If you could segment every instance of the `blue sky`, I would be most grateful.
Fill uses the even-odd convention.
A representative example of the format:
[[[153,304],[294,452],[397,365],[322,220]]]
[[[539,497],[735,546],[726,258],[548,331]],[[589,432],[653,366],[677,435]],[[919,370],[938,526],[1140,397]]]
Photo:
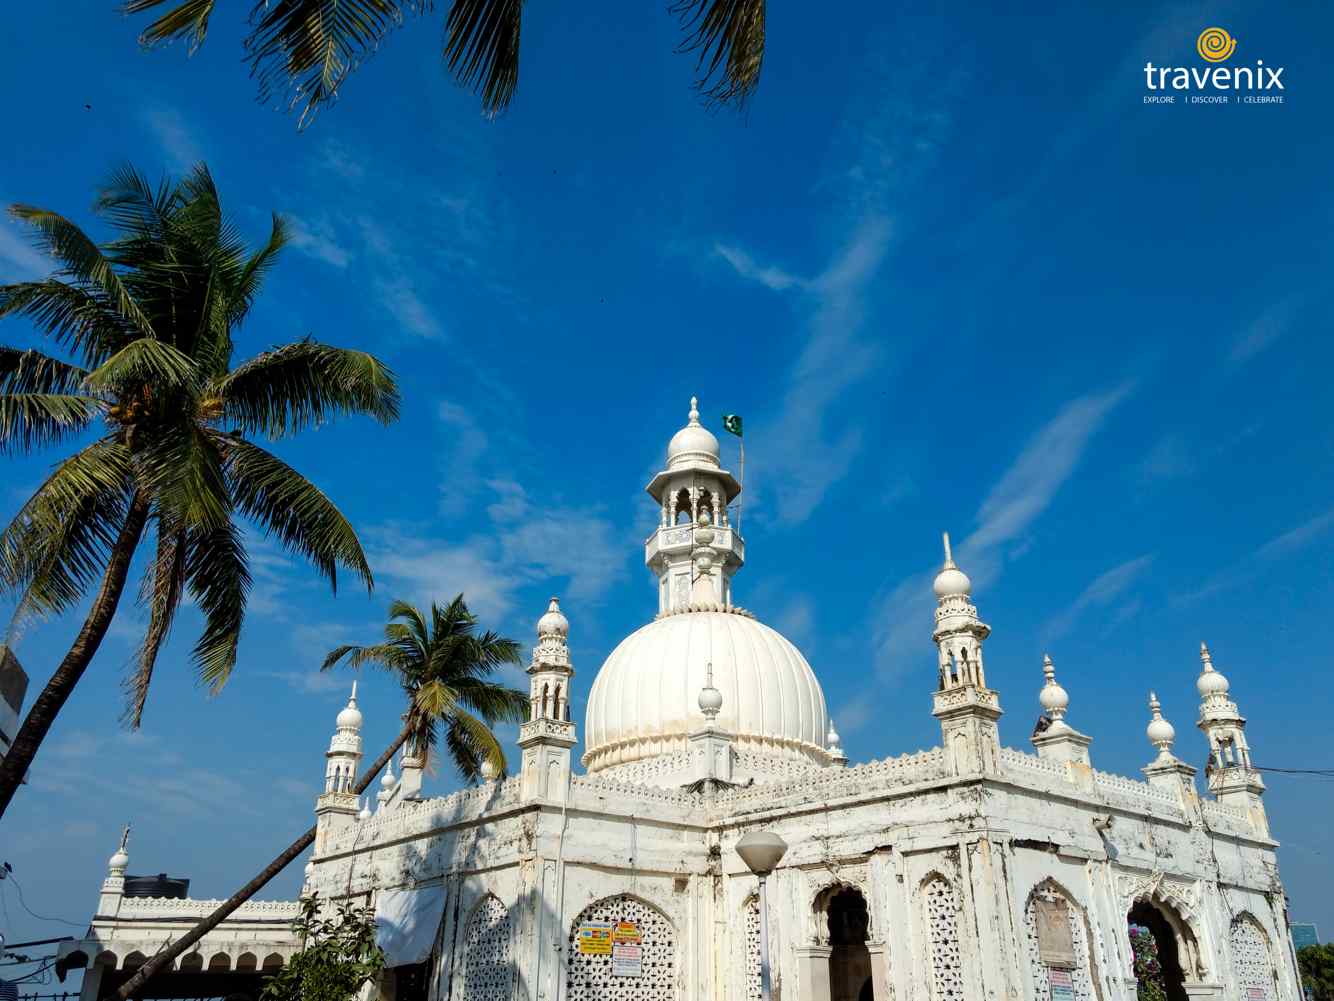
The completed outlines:
[[[466,595],[486,622],[528,642],[548,594],[559,593],[572,623],[576,704],[610,649],[656,609],[640,545],[656,519],[643,489],[695,393],[716,431],[723,410],[747,418],[746,565],[736,597],[796,641],[816,669],[854,762],[934,745],[930,578],[947,528],[989,624],[988,677],[1002,694],[1004,742],[1026,748],[1048,650],[1099,768],[1134,775],[1148,760],[1146,692],[1156,687],[1186,760],[1203,765],[1194,683],[1202,638],[1232,682],[1260,765],[1330,768],[1327,623],[1334,612],[1334,426],[1329,419],[1331,217],[1329,10],[1306,4],[1193,4],[992,12],[856,2],[838,19],[795,20],[794,4],[773,5],[763,86],[746,115],[703,110],[663,4],[529,5],[520,93],[509,115],[487,122],[438,67],[440,15],[398,32],[309,131],[253,100],[234,19],[221,15],[202,51],[139,52],[134,23],[97,0],[37,7],[8,18],[0,83],[11,107],[0,200],[39,203],[89,224],[94,186],[124,158],[155,175],[207,159],[238,222],[258,241],[271,209],[290,216],[297,234],[238,344],[242,355],[306,335],[375,351],[400,373],[405,403],[396,427],[342,421],[280,448],[339,502],[362,534],[378,578],[375,594],[329,590],[271,543],[255,540],[256,579],[238,673],[221,698],[206,699],[185,661],[198,621],[187,612],[164,655],[141,733],[119,730],[119,683],[142,621],[128,606],[44,749],[0,839],[33,911],[83,924],[123,822],[134,821],[131,870],[191,876],[194,896],[225,895],[309,823],[332,721],[352,679],[315,670],[328,648],[377,636],[388,600]],[[1146,107],[1143,63],[1195,65],[1194,36],[1213,23],[1239,38],[1236,60],[1285,66],[1284,106]],[[1334,886],[1326,844],[1334,809],[1323,781],[1273,775],[1266,798],[1295,918],[1334,928]],[[40,686],[75,628],[63,619],[27,631],[17,652]],[[363,682],[368,749],[391,738],[400,706],[387,678]],[[0,281],[43,272],[18,228],[0,222]],[[5,460],[0,512],[7,519],[51,463]],[[0,883],[9,940],[63,933],[65,926],[32,919]],[[7,321],[0,341],[26,345],[32,331]],[[289,895],[300,882],[298,865],[266,895]]]

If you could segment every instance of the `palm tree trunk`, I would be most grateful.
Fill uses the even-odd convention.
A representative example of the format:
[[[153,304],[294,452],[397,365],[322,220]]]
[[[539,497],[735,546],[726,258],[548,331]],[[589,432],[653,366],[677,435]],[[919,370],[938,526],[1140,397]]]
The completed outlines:
[[[9,750],[0,762],[0,817],[5,812],[57,716],[72,693],[98,650],[116,611],[123,592],[132,559],[143,533],[149,511],[148,500],[141,494],[136,492],[109,558],[100,587],[74,643],[26,715]]]
[[[254,895],[315,841],[316,829],[313,825],[281,853],[257,875],[181,938],[148,960],[117,992],[118,1001],[126,1001],[161,969],[167,967]],[[397,737],[361,776],[352,793],[361,795],[406,741],[411,729],[406,725]]]

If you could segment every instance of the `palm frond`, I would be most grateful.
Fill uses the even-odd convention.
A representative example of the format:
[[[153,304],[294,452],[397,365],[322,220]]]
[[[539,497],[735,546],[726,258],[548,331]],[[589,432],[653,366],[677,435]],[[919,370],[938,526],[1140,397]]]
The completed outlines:
[[[28,453],[38,448],[56,444],[86,429],[101,407],[100,401],[91,397],[33,393],[0,394],[0,454]]]
[[[99,191],[94,204],[94,209],[105,215],[111,223],[127,235],[124,239],[140,238],[161,242],[167,238],[174,199],[174,189],[164,180],[155,189],[143,174],[130,164],[123,164],[114,170]]]
[[[209,531],[221,528],[230,521],[232,506],[223,450],[219,446],[219,435],[190,422],[156,428],[151,437],[135,449],[136,468],[139,480],[155,499],[158,508],[172,520],[188,528]]]
[[[327,654],[321,666],[321,670],[329,670],[341,660],[345,660],[349,668],[358,669],[368,664],[399,672],[410,666],[410,659],[400,648],[392,644],[380,644],[370,646],[342,645]]]
[[[11,206],[10,212],[35,230],[39,247],[54,258],[62,274],[81,282],[92,285],[105,295],[123,317],[143,336],[154,336],[150,321],[130,294],[109,260],[100,249],[78,226],[54,212],[20,204]]]
[[[111,438],[103,438],[62,461],[17,513],[0,536],[0,590],[22,595],[13,621],[15,625],[30,615],[58,614],[77,603],[99,575],[124,521],[133,480],[128,449]]]
[[[508,774],[508,766],[503,747],[488,725],[457,706],[445,722],[445,744],[458,770],[468,782],[475,783],[481,776],[481,767],[484,761],[490,760],[498,767],[500,778]]]
[[[192,651],[201,682],[215,695],[226,683],[234,667],[251,579],[243,540],[237,527],[231,522],[205,533],[195,530],[189,533],[185,574],[189,589],[205,616],[205,630]]]
[[[222,400],[224,421],[248,434],[263,434],[273,438],[284,437],[339,414],[367,414],[386,424],[398,419],[399,397],[394,374],[376,358],[368,353],[332,347],[307,339],[262,354],[239,366],[208,390]]]
[[[0,392],[29,393],[50,393],[71,394],[80,390],[87,372],[83,369],[47,355],[34,349],[24,350],[0,346]]]
[[[55,279],[0,286],[0,317],[11,315],[25,317],[42,332],[74,351],[89,365],[98,364],[124,345],[139,336],[140,332],[123,316],[100,290],[74,286]]]
[[[146,572],[147,600],[150,610],[150,619],[145,637],[135,661],[135,667],[126,682],[127,705],[121,720],[133,730],[140,727],[157,657],[173,623],[184,585],[187,549],[186,532],[159,517],[157,555]]]
[[[168,342],[144,336],[131,342],[86,376],[85,385],[92,390],[113,393],[143,386],[152,386],[155,392],[176,390],[191,383],[195,372],[195,365],[191,358]]]
[[[192,54],[206,38],[209,22],[216,0],[184,0],[149,24],[140,34],[140,43],[149,46],[182,38],[188,39],[189,50]],[[170,0],[128,0],[122,7],[125,14],[137,14],[162,6]]]
[[[267,273],[275,262],[278,254],[289,241],[289,229],[285,220],[275,212],[272,217],[270,236],[266,244],[247,259],[238,274],[232,291],[229,324],[233,326],[239,325],[248,313]]]
[[[338,564],[348,567],[366,582],[368,590],[373,586],[372,574],[355,531],[326,495],[292,468],[267,451],[243,439],[210,431],[208,435],[225,457],[225,467],[231,494],[237,509],[258,522],[266,531],[274,533],[288,549],[302,554],[327,578],[336,591]]]
[[[517,90],[523,0],[454,0],[446,22],[444,56],[447,68],[461,85],[480,95],[485,113],[493,116],[505,111]]]
[[[711,105],[732,104],[742,107],[758,86],[764,56],[766,0],[674,0],[669,9],[679,17],[686,36],[677,51],[698,53],[696,85]]]
[[[300,127],[304,127],[322,107],[336,99],[340,84],[408,16],[431,8],[431,0],[274,0],[255,4],[252,15],[252,29],[245,42],[252,77],[258,80],[261,101],[280,91],[291,91],[290,107],[301,105]]]
[[[528,694],[512,688],[476,678],[458,678],[451,683],[457,702],[476,714],[492,726],[502,722],[519,723],[526,721],[531,710]]]

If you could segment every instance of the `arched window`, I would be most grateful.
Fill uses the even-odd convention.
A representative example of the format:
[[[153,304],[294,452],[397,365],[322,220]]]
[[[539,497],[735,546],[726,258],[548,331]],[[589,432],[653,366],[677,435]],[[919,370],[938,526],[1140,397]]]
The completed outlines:
[[[1158,897],[1136,900],[1127,915],[1129,924],[1147,930],[1152,939],[1168,1001],[1188,1001],[1184,983],[1204,979],[1198,944],[1192,929],[1172,905]]]
[[[595,902],[581,912],[569,931],[566,1001],[672,1001],[675,995],[675,940],[673,926],[664,914],[646,903],[628,895],[618,895]],[[612,956],[599,953],[581,952],[579,946],[580,928],[585,925],[612,924],[621,922],[633,922],[640,936],[641,962],[639,976],[612,976]]]
[[[923,917],[930,949],[931,988],[933,1001],[965,1001],[965,991],[962,955],[959,940],[959,916],[960,904],[957,892],[949,880],[939,873],[932,873],[922,884]]]
[[[1030,894],[1025,909],[1025,926],[1030,969],[1037,997],[1050,996],[1053,977],[1072,984],[1075,1001],[1097,1001],[1101,996],[1091,964],[1085,919],[1081,908],[1054,881],[1048,880],[1038,885]]]
[[[693,522],[692,507],[689,491],[683,488],[675,497],[675,513],[674,524],[689,524]]]
[[[466,926],[464,940],[463,1001],[510,1001],[513,989],[513,966],[510,919],[507,909],[495,895],[488,894],[475,906]]]
[[[700,514],[707,516],[708,524],[716,524],[715,514],[712,494],[706,490],[701,493],[698,510]]]
[[[1240,997],[1262,996],[1268,998],[1277,997],[1277,984],[1268,937],[1256,920],[1250,914],[1242,914],[1233,921],[1230,931],[1229,942],[1233,966],[1240,990]],[[1249,994],[1253,990],[1259,990],[1263,994]]]
[[[548,685],[544,683],[542,688],[541,707],[541,718],[547,718],[549,691]]]

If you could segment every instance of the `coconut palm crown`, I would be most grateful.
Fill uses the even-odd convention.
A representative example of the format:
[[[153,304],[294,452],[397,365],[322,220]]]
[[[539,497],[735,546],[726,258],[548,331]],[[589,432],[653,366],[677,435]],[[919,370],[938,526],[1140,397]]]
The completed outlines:
[[[529,711],[528,695],[490,679],[492,674],[504,664],[521,664],[519,644],[492,631],[478,632],[478,622],[460,594],[443,608],[433,602],[427,614],[401,599],[391,603],[384,642],[369,646],[343,645],[330,652],[323,663],[326,670],[343,660],[351,668],[372,664],[392,673],[407,697],[404,734],[412,755],[425,759],[437,748],[443,730],[444,748],[464,778],[472,783],[482,776],[482,763],[490,761],[502,776],[508,770],[503,748],[491,728],[502,722],[523,722]]]
[[[31,349],[0,347],[0,453],[22,454],[67,443],[76,449],[58,464],[0,535],[0,590],[19,597],[15,621],[68,611],[98,585],[89,615],[69,654],[33,706],[0,770],[0,813],[47,730],[100,644],[121,596],[131,559],[147,531],[154,544],[139,596],[148,611],[146,634],[128,679],[127,722],[139,725],[157,656],[186,595],[203,612],[204,629],[192,652],[200,680],[215,692],[233,671],[251,577],[240,519],[247,519],[313,565],[336,589],[340,566],[371,587],[372,573],[353,527],[321,490],[255,440],[281,440],[340,414],[365,414],[387,424],[398,416],[399,397],[393,374],[370,354],[331,347],[309,339],[273,348],[233,367],[233,341],[287,237],[281,218],[274,216],[267,243],[252,252],[223,215],[213,179],[201,163],[176,185],[152,186],[130,166],[115,172],[94,205],[116,235],[100,246],[71,221],[51,211],[22,205],[11,208],[57,267],[51,278],[0,286],[0,317],[25,317],[72,361]]]

